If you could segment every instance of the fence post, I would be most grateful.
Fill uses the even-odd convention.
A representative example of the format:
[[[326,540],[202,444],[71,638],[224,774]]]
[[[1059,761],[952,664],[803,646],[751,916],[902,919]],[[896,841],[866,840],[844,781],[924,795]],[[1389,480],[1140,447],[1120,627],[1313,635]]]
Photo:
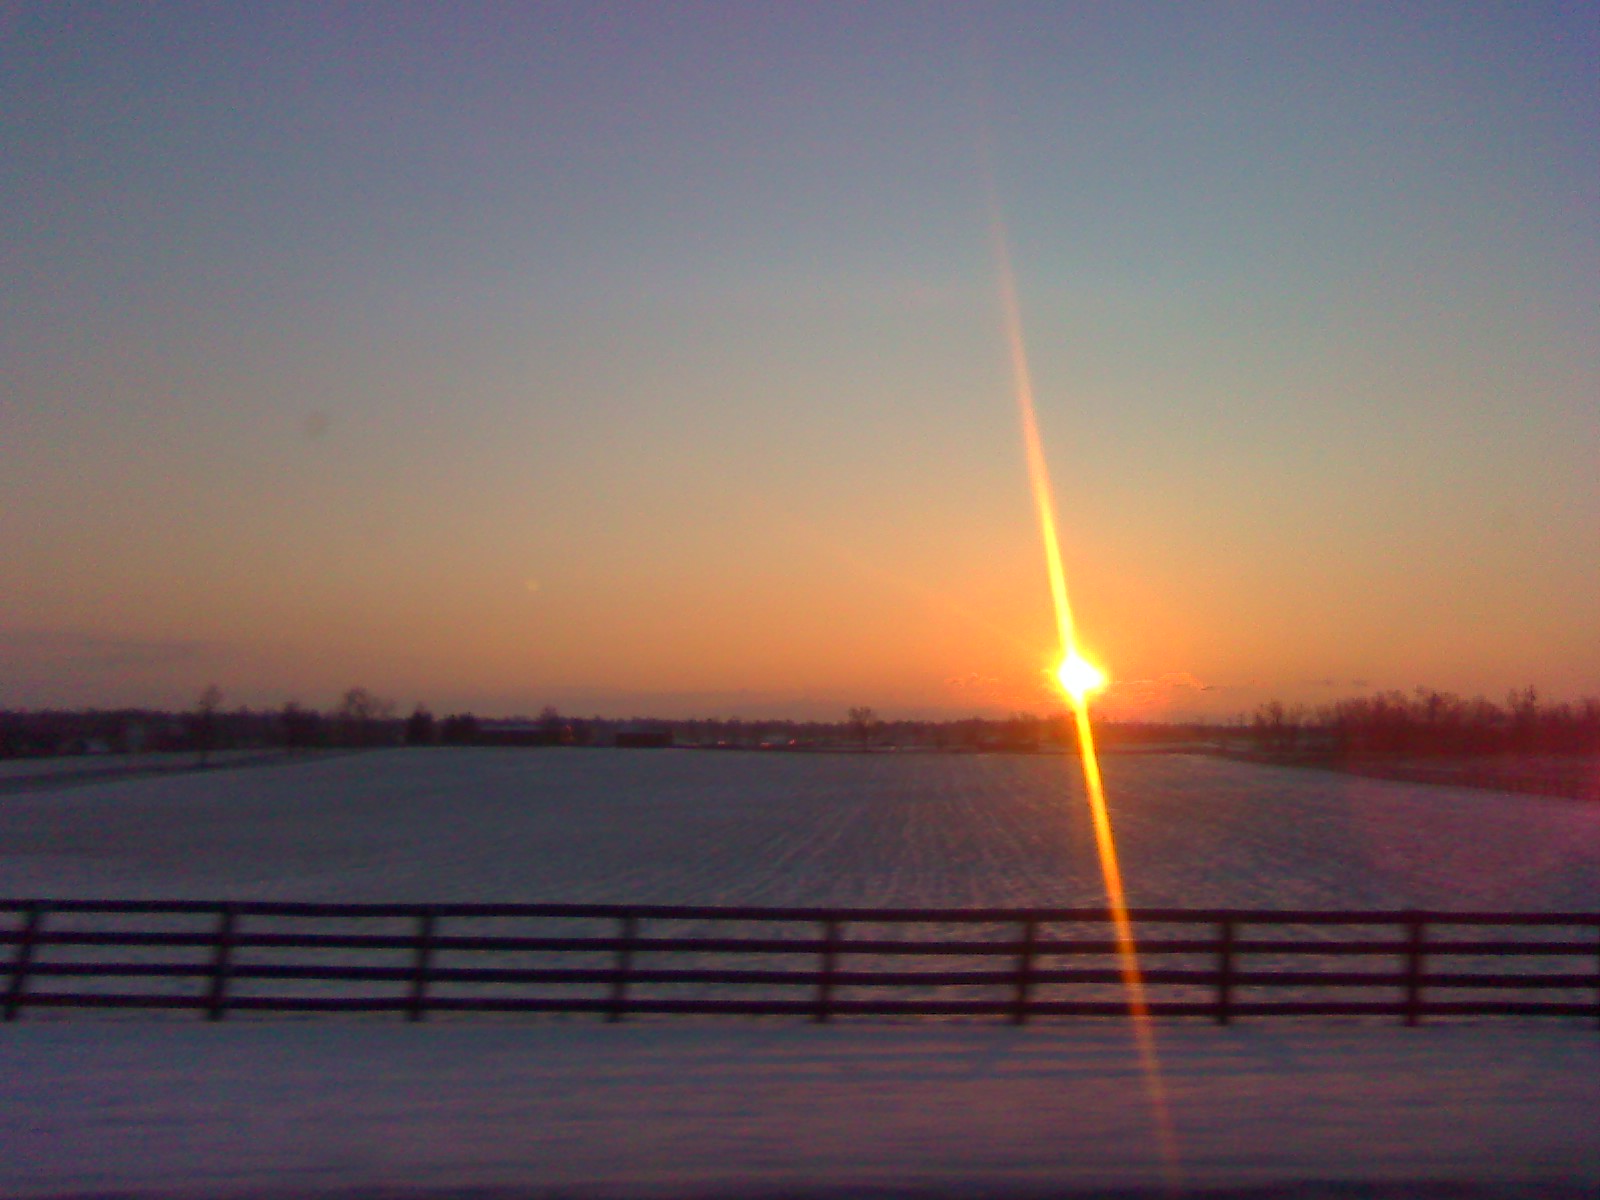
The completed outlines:
[[[1017,984],[1012,1019],[1013,1024],[1021,1025],[1027,1020],[1029,996],[1033,980],[1033,969],[1036,945],[1037,918],[1030,916],[1022,920],[1022,935],[1017,966]]]
[[[425,1015],[425,1000],[432,945],[435,917],[430,909],[419,912],[414,946],[413,969],[408,1006],[407,1019],[412,1022],[421,1021]]]
[[[829,917],[822,921],[823,944],[816,1007],[814,1019],[817,1023],[827,1023],[831,1017],[831,1006],[841,928],[839,920]]]
[[[41,929],[45,908],[42,904],[30,905],[20,933],[12,963],[5,1001],[4,1020],[9,1021],[17,1019],[22,1007],[27,976],[33,960],[34,952]]]
[[[1424,920],[1420,915],[1413,913],[1405,917],[1408,932],[1406,956],[1404,1023],[1409,1027],[1419,1024],[1421,1014],[1425,937]]]
[[[212,966],[207,1008],[207,1019],[214,1021],[222,1020],[226,1010],[226,992],[233,942],[235,913],[232,905],[224,905],[221,909]]]
[[[1218,1024],[1226,1025],[1231,1022],[1231,1007],[1234,982],[1234,959],[1235,917],[1225,917],[1220,921],[1218,951],[1218,985],[1216,1019]]]
[[[630,969],[637,930],[637,918],[631,913],[620,917],[619,943],[610,999],[611,1006],[607,1018],[608,1023],[620,1022],[625,1014],[627,980]]]

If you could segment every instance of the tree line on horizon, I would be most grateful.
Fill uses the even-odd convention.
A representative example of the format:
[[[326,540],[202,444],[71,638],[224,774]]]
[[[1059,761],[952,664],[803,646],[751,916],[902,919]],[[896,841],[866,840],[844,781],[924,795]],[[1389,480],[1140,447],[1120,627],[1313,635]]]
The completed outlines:
[[[1532,686],[1510,692],[1501,705],[1481,697],[1467,698],[1420,686],[1410,696],[1396,690],[1342,700],[1313,710],[1272,701],[1259,707],[1249,724],[1251,739],[1262,752],[1338,757],[1469,757],[1502,754],[1600,754],[1600,697],[1587,697],[1575,702],[1545,702]]]
[[[422,702],[401,718],[395,703],[358,686],[347,691],[336,706],[324,713],[291,700],[277,709],[226,708],[224,692],[214,685],[206,688],[187,711],[134,708],[65,710],[0,710],[0,758],[95,753],[194,752],[204,758],[214,751],[265,748],[295,751],[328,748],[447,745],[610,746],[620,744],[782,749],[914,747],[955,750],[1025,751],[1052,745],[1075,745],[1070,718],[1022,713],[997,718],[977,716],[950,720],[883,719],[870,707],[851,707],[842,721],[728,718],[572,717],[548,706],[535,717],[480,717],[468,711],[436,717]],[[1112,740],[1147,742],[1193,741],[1211,735],[1207,724],[1110,723],[1102,727]]]
[[[64,710],[0,710],[0,758],[95,753],[194,752],[204,759],[214,751],[277,748],[293,752],[313,749],[446,745],[600,746],[669,744],[732,749],[876,749],[893,747],[959,751],[1025,751],[1077,744],[1070,716],[1025,713],[944,720],[884,720],[871,707],[852,707],[840,722],[729,718],[570,717],[549,706],[536,717],[487,718],[464,712],[437,717],[421,702],[402,718],[395,703],[361,687],[353,687],[326,713],[291,700],[277,709],[225,708],[223,692],[214,685],[205,689],[190,709],[178,712],[137,708]],[[1600,754],[1600,698],[1545,703],[1531,687],[1510,693],[1503,705],[1420,687],[1410,696],[1394,691],[1343,700],[1314,710],[1270,701],[1247,720],[1178,723],[1096,720],[1097,740],[1106,747],[1208,744],[1284,757],[1467,756],[1507,753]]]
[[[360,687],[349,689],[335,708],[323,713],[292,700],[277,709],[225,708],[225,694],[214,684],[203,690],[190,709],[179,711],[130,707],[103,709],[0,710],[0,758],[31,757],[97,753],[194,752],[204,756],[215,750],[250,748],[302,748],[392,745],[395,705]]]

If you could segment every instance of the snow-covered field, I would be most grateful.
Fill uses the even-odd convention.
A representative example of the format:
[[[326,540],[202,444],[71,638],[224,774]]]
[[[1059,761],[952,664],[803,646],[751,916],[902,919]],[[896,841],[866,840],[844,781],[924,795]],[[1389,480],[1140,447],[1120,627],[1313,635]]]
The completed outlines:
[[[1411,1029],[1333,1021],[1157,1024],[1157,1049],[1176,1158],[1165,1166],[1154,1138],[1151,1093],[1123,1021],[1027,1026],[721,1023],[258,1021],[216,1024],[161,1019],[25,1021],[0,1028],[0,1197],[409,1197],[1051,1196],[1161,1193],[1169,1172],[1187,1188],[1289,1197],[1600,1197],[1600,1034],[1583,1022],[1460,1021]],[[441,749],[353,755],[286,765],[126,780],[0,797],[0,892],[14,896],[844,904],[1095,904],[1101,895],[1092,842],[1070,759]],[[1416,786],[1194,758],[1126,757],[1107,762],[1107,786],[1135,904],[1595,910],[1600,907],[1600,805]]]
[[[869,905],[1093,905],[1103,893],[1075,762],[1056,756],[808,755],[576,750],[439,749],[387,751],[263,767],[131,779],[0,797],[0,895],[43,897]],[[1137,905],[1364,908],[1389,907],[1592,910],[1600,906],[1600,804],[1415,785],[1185,756],[1109,757],[1107,787],[1131,902]]]

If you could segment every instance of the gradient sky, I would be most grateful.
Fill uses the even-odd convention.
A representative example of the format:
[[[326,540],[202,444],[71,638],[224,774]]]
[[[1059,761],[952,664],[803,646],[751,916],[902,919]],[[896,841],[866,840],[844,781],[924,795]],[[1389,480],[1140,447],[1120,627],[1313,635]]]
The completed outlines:
[[[442,711],[839,717],[853,703],[898,716],[1043,710],[1054,623],[1022,454],[991,234],[991,183],[1009,240],[1080,636],[1120,682],[1104,703],[1120,715],[1248,712],[1268,697],[1309,703],[1420,684],[1494,698],[1528,683],[1553,699],[1600,693],[1600,4],[1271,3],[1071,4],[5,4],[0,27],[0,706],[188,704],[211,681],[235,704],[331,703],[352,684]]]

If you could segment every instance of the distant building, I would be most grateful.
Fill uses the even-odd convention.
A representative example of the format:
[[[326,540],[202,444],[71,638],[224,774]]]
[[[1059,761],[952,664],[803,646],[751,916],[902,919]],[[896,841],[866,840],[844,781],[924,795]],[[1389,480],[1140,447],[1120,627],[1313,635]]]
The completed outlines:
[[[670,748],[675,744],[672,729],[623,728],[617,731],[615,737],[615,747],[620,748]]]
[[[474,743],[479,746],[502,747],[535,747],[569,745],[573,743],[572,731],[568,726],[544,722],[481,722]]]

